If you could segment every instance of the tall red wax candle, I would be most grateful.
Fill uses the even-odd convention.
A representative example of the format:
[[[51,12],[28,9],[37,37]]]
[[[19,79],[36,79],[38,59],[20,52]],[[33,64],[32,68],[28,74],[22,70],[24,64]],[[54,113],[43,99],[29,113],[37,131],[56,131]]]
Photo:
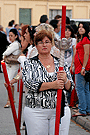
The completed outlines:
[[[62,17],[61,30],[61,39],[64,38],[65,38],[65,33],[66,21],[66,6],[63,5],[62,8]]]
[[[61,109],[62,92],[63,91],[59,89],[58,91],[57,89],[57,102],[56,111],[56,115],[55,128],[55,135],[59,135],[60,119]],[[62,6],[62,18],[61,31],[61,39],[65,37],[65,32],[66,18],[66,6]],[[64,69],[63,68],[63,67],[59,67],[59,71]]]
[[[15,125],[16,129],[17,135],[21,135],[18,121],[16,112],[15,108],[12,94],[10,85],[8,84],[10,84],[9,81],[7,72],[6,65],[4,61],[1,61],[1,63],[2,67],[5,80],[5,81],[8,85],[8,87],[7,88],[10,101],[12,112]]]
[[[23,82],[21,78],[20,82],[20,86],[19,97],[19,101],[18,114],[18,118],[19,128],[21,124],[21,117],[22,107],[22,103],[23,91]]]

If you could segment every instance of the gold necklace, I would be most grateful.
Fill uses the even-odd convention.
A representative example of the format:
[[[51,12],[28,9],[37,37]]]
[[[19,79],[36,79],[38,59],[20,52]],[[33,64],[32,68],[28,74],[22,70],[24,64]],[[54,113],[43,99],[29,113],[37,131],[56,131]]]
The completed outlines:
[[[52,66],[49,65],[47,65],[46,68],[48,69]],[[40,55],[39,58],[40,60]]]
[[[48,65],[47,64],[47,68],[50,68],[52,66]]]

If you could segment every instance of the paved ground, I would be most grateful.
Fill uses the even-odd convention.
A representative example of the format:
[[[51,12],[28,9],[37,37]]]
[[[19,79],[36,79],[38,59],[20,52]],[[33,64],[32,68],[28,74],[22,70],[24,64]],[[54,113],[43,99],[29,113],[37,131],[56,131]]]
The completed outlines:
[[[80,116],[76,117],[72,117],[73,122],[74,121],[85,129],[89,131],[90,133],[90,116],[84,116],[86,117]],[[76,113],[71,109],[71,111],[72,115]]]
[[[85,130],[79,125],[71,121],[70,126],[69,135],[90,135],[90,132],[89,132]]]
[[[3,84],[4,82],[3,74],[1,72],[0,74],[0,135],[16,135],[16,133],[14,124],[12,114],[11,108],[5,109],[4,106],[6,104],[7,98],[7,92]],[[88,132],[81,127],[79,126],[75,123],[71,121],[69,135],[90,135],[90,132]],[[86,125],[86,129],[87,127],[89,130],[90,125],[89,120],[90,122],[90,116],[82,118],[79,117],[74,119],[74,122],[75,120],[78,124],[79,123],[81,122],[82,126]],[[16,112],[18,112],[18,98],[19,94],[16,90],[15,92],[15,98],[16,104],[15,102]],[[25,135],[25,131],[23,130],[21,130],[21,135]],[[23,113],[22,115],[22,124],[23,122]],[[23,104],[24,102],[24,97],[23,99]],[[24,104],[23,105],[24,107]]]

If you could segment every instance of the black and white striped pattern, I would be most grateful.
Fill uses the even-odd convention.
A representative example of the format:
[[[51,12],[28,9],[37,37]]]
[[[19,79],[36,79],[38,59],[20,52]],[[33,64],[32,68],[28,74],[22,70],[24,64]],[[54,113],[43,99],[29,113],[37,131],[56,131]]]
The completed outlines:
[[[45,108],[52,109],[56,107],[57,91],[58,90],[53,89],[47,90],[40,92],[39,93],[39,89],[42,83],[45,82],[51,82],[56,80],[57,78],[57,74],[59,67],[59,60],[57,58],[53,57],[54,58],[55,70],[53,76],[50,76],[45,67],[43,66],[38,58],[38,56],[35,57],[30,59],[29,59],[24,62],[24,68],[22,72],[23,76],[23,81],[25,86],[28,90],[27,94],[26,95],[26,106],[30,107],[31,108]],[[72,80],[70,72],[69,72],[67,64],[65,64],[64,67],[64,69],[67,74],[68,79],[70,80],[72,84],[71,89],[73,89],[74,85],[73,80]]]

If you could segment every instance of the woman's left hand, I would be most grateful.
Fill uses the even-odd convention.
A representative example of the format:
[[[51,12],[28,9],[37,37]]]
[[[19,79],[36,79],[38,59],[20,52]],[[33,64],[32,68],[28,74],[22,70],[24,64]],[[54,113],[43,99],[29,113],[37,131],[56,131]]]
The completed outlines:
[[[67,75],[65,71],[61,70],[62,71],[58,71],[57,74],[57,79],[59,80],[63,80],[64,82],[65,83],[67,79]]]
[[[7,89],[8,85],[5,81],[4,85]]]
[[[81,71],[81,75],[85,76],[85,69],[82,69]]]
[[[15,79],[12,79],[9,84],[11,86],[13,86],[14,83],[16,83]],[[7,89],[8,85],[5,81],[4,85]]]

